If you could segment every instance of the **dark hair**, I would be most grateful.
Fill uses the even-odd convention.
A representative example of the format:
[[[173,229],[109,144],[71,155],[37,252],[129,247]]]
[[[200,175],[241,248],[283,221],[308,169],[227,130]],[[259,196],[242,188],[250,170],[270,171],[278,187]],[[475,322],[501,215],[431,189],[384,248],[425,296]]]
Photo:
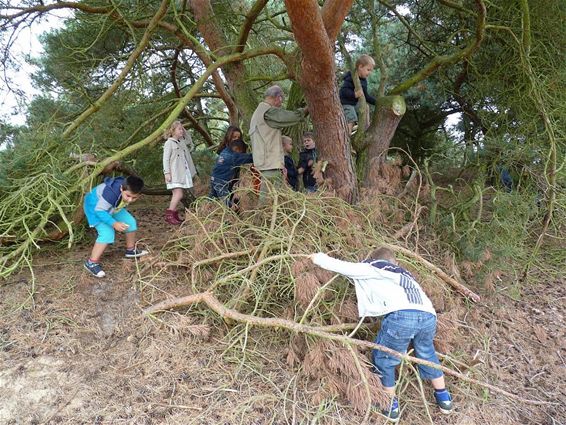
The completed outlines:
[[[230,125],[227,129],[224,137],[222,141],[218,147],[216,153],[220,154],[225,147],[229,146],[232,137],[235,132],[239,132],[242,136],[242,132],[240,128],[234,125]]]
[[[314,132],[310,131],[305,131],[302,136],[302,140],[304,140],[308,138],[310,138],[314,140]]]
[[[134,194],[138,194],[142,191],[144,186],[144,182],[142,178],[136,176],[130,175],[131,176],[127,176],[122,185],[122,189],[127,190]]]
[[[378,259],[385,260],[389,262],[395,262],[396,260],[394,252],[390,249],[385,247],[380,247],[373,250],[370,256],[370,259],[376,260]]]
[[[241,139],[238,139],[231,141],[229,144],[230,149],[235,150],[233,149],[238,149],[245,153],[247,150],[247,145]]]

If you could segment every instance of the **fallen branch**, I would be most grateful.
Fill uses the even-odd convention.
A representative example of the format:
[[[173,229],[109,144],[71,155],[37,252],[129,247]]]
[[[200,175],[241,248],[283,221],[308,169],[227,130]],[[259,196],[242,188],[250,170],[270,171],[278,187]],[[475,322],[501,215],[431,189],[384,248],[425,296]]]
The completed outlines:
[[[451,286],[457,291],[466,297],[470,299],[475,302],[480,302],[480,296],[453,278],[448,275],[438,267],[436,266],[417,254],[406,248],[394,245],[386,244],[387,247],[393,251],[401,253],[418,261],[424,265],[428,268],[445,282]]]
[[[372,349],[377,349],[402,360],[431,367],[462,380],[485,388],[513,399],[527,404],[542,405],[555,404],[550,402],[526,399],[495,386],[469,377],[444,366],[403,354],[381,345],[372,342],[351,338],[347,336],[333,334],[312,326],[300,324],[289,320],[278,318],[265,318],[243,314],[228,308],[215,297],[211,291],[163,301],[152,306],[146,307],[143,311],[144,315],[150,315],[159,312],[195,304],[204,303],[221,317],[230,319],[252,325],[263,327],[286,329],[298,333],[303,333],[340,342],[347,345],[352,345]]]

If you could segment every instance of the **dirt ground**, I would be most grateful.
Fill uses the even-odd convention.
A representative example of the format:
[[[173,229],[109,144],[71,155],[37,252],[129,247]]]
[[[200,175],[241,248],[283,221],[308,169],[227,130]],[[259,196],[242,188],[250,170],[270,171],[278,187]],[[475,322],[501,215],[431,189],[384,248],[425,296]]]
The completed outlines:
[[[285,347],[278,346],[275,333],[250,331],[247,335],[247,350],[227,345],[223,337],[235,327],[210,321],[196,311],[166,314],[156,319],[143,318],[141,311],[150,298],[156,301],[185,293],[186,282],[177,282],[176,288],[161,283],[173,276],[157,276],[153,279],[141,278],[138,272],[144,263],[123,259],[121,241],[107,252],[104,259],[107,278],[96,279],[87,275],[81,264],[91,248],[88,241],[68,251],[48,247],[34,259],[35,291],[30,299],[31,275],[24,271],[0,285],[1,320],[0,325],[0,424],[273,424],[314,423],[357,424],[363,419],[340,400],[328,400],[313,405],[311,397],[317,383],[298,383],[296,371],[287,366]],[[459,336],[452,354],[465,364],[459,370],[530,400],[550,402],[540,405],[512,400],[479,387],[447,378],[457,405],[452,416],[443,416],[435,410],[429,393],[426,398],[431,410],[431,420],[425,415],[419,397],[402,399],[402,423],[413,424],[520,424],[566,424],[566,281],[547,281],[543,272],[534,270],[529,285],[518,287],[510,277],[503,276],[495,292],[482,293],[484,302],[470,306],[465,319],[459,322]],[[155,254],[175,232],[163,222],[161,207],[146,204],[135,207],[142,243]],[[373,418],[371,423],[383,423],[383,419]]]

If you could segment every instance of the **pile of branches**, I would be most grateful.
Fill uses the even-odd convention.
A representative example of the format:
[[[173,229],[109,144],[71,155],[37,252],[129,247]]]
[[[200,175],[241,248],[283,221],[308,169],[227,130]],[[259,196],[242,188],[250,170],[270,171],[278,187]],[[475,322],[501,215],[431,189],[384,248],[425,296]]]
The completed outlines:
[[[479,297],[414,251],[397,244],[395,237],[400,223],[376,222],[361,210],[325,193],[309,195],[284,190],[271,193],[263,203],[258,203],[252,192],[240,191],[242,211],[239,215],[217,202],[197,201],[193,210],[188,210],[185,223],[178,232],[165,246],[160,255],[144,265],[142,276],[147,281],[168,271],[173,274],[178,296],[163,300],[163,291],[144,291],[145,314],[155,318],[161,312],[173,309],[190,309],[190,313],[201,317],[211,310],[229,324],[244,323],[239,332],[229,332],[226,336],[228,344],[234,345],[236,340],[246,341],[251,327],[274,329],[287,345],[287,362],[314,385],[313,404],[325,399],[339,399],[350,404],[358,412],[369,416],[371,404],[385,406],[388,400],[368,360],[368,348],[378,347],[371,342],[378,328],[378,320],[359,321],[353,285],[344,278],[314,266],[306,256],[321,251],[351,261],[362,260],[375,246],[386,245],[398,252],[401,263],[415,275],[436,306],[439,314],[438,350],[447,352],[457,336],[456,319],[465,313],[463,298],[477,301]],[[389,196],[374,197],[374,206],[386,212],[386,204],[398,203]],[[419,359],[393,352],[412,368],[412,363],[423,363]],[[469,380],[474,379],[442,366],[444,371]],[[363,210],[372,211],[370,200],[365,200]],[[428,246],[429,252],[439,252],[438,247]],[[408,204],[407,211],[413,211],[413,206]]]

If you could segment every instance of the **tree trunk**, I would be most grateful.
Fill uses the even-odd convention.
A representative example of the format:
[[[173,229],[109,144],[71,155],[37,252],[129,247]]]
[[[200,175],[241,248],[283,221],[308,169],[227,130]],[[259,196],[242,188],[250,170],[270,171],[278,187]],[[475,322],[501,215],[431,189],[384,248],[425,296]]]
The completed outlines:
[[[209,0],[190,0],[190,6],[194,15],[197,26],[210,50],[219,56],[227,55],[232,53],[232,42],[227,40],[216,17],[212,6]],[[251,86],[248,81],[247,71],[243,62],[237,61],[232,63],[228,63],[222,66],[222,70],[226,78],[231,93],[234,99],[237,99],[236,105],[241,116],[243,126],[247,127],[254,111],[257,105],[257,100]]]
[[[398,125],[406,110],[406,105],[403,96],[388,96],[378,98],[376,108],[371,125],[366,132],[366,142],[369,146],[368,152],[369,166],[372,167],[377,166],[384,161],[385,157],[384,153],[389,147]],[[366,170],[364,179],[367,184],[367,177],[369,174]]]
[[[295,38],[302,52],[301,71],[298,80],[304,92],[311,117],[316,131],[317,147],[321,158],[328,161],[326,176],[337,195],[349,202],[355,202],[357,198],[357,187],[347,128],[336,88],[334,53],[334,44],[339,20],[340,24],[351,7],[351,2],[326,1],[324,10],[334,12],[324,14],[333,18],[324,24],[322,11],[315,0],[286,0],[285,2]]]

